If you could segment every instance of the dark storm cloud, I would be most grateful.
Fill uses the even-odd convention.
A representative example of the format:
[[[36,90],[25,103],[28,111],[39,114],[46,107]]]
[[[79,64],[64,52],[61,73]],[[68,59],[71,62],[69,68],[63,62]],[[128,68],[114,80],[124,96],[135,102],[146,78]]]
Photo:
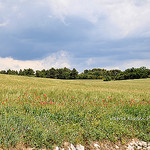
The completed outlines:
[[[65,60],[69,58],[70,66],[76,66],[80,68],[87,67],[96,67],[101,66],[107,67],[120,66],[121,63],[138,60],[141,61],[147,65],[150,58],[150,25],[150,20],[149,16],[150,12],[150,2],[146,0],[142,2],[138,0],[130,1],[131,0],[113,2],[110,0],[106,1],[92,0],[94,1],[85,0],[81,1],[77,0],[66,0],[62,1],[56,0],[49,0],[45,1],[35,0],[32,1],[22,0],[13,1],[9,0],[4,1],[0,1],[0,57],[12,57],[13,59],[26,60],[42,60],[46,57],[55,53],[59,55],[61,50],[65,51],[68,56]],[[132,62],[130,62],[131,66]]]

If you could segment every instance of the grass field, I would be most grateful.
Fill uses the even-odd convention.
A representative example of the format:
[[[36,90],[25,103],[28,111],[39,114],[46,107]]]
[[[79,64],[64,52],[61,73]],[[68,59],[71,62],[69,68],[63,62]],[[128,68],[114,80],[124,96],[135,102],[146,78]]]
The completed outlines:
[[[100,141],[104,139],[114,141],[120,140],[121,142],[125,142],[124,139],[137,138],[146,141],[150,141],[150,79],[115,81],[106,82],[99,80],[66,80],[50,79],[5,75],[0,75],[0,147],[5,148],[15,146],[20,143],[22,143],[27,146],[40,148],[45,147],[51,149],[53,145],[61,145],[65,140],[74,144],[79,143],[83,145],[91,141]]]

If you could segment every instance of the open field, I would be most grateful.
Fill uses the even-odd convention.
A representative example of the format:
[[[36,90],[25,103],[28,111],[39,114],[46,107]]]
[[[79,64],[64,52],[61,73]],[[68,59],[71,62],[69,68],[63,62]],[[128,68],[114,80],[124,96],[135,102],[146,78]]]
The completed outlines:
[[[150,79],[115,81],[106,82],[99,80],[64,80],[39,78],[7,75],[0,75],[0,147],[6,148],[14,146],[20,143],[22,143],[27,146],[40,148],[45,147],[51,149],[53,145],[61,145],[65,140],[74,144],[78,143],[85,144],[90,143],[90,141],[100,141],[104,139],[115,142],[119,140],[123,143],[126,142],[125,139],[137,138],[146,141],[150,141]]]

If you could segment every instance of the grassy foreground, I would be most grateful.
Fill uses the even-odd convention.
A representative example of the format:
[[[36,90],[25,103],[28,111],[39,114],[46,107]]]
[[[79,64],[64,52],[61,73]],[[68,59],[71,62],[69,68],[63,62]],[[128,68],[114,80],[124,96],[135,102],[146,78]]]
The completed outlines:
[[[51,149],[54,144],[60,146],[65,140],[74,144],[78,143],[83,144],[92,141],[99,141],[103,139],[114,141],[120,140],[125,143],[124,138],[133,138],[135,137],[146,141],[150,141],[150,79],[104,82],[99,80],[66,80],[50,79],[5,75],[0,75],[0,147],[5,148],[15,146],[19,143],[22,143],[28,146],[40,148],[45,147]]]

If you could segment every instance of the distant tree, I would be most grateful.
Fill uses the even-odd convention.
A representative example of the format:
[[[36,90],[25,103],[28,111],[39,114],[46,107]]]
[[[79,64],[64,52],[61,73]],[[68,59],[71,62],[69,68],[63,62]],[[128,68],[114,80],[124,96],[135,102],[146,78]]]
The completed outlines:
[[[35,76],[37,77],[41,77],[41,71],[37,70],[36,71]]]
[[[147,67],[134,68],[134,67],[126,69],[125,71],[117,70],[118,69],[110,70],[103,69],[97,68],[95,68],[87,70],[87,69],[82,72],[83,73],[78,74],[78,72],[74,67],[71,71],[69,68],[64,67],[59,69],[52,68],[48,70],[42,69],[44,70],[38,71],[40,70],[36,70],[36,74],[33,69],[29,68],[30,69],[23,69],[25,70],[20,69],[19,72],[14,70],[8,69],[7,71],[3,70],[0,71],[0,74],[4,74],[19,75],[33,76],[34,75],[37,77],[50,78],[67,79],[104,79],[104,81],[115,80],[121,80],[134,79],[147,78],[149,77],[150,79],[150,69],[145,68]]]
[[[92,74],[96,76],[97,79],[101,74],[101,72],[97,70]]]
[[[109,76],[105,76],[107,77],[104,77],[103,81],[111,81],[111,77]]]
[[[63,79],[63,69],[61,68],[62,69],[57,69],[58,74],[55,76],[59,79]]]
[[[7,74],[12,74],[12,72],[9,68],[7,71]]]
[[[84,74],[87,74],[89,72],[86,68],[86,70],[84,70]]]
[[[62,79],[70,79],[70,74],[71,73],[67,72],[64,71],[62,75]]]
[[[58,74],[57,70],[56,70],[53,68],[52,68],[48,70],[47,73],[47,77],[50,78],[57,78],[57,74]]]
[[[20,69],[18,74],[20,75],[24,75],[22,69]]]
[[[82,73],[78,75],[79,80],[80,79],[83,79],[84,74]]]
[[[63,79],[70,79],[71,77],[70,78],[71,70],[65,67],[63,69],[63,75],[62,73]]]
[[[6,74],[8,73],[4,70],[2,70],[1,69],[0,74]]]
[[[13,69],[11,74],[14,75],[18,75],[18,71],[14,70]]]
[[[24,69],[23,74],[27,76],[31,76],[35,74],[34,73],[33,69],[29,68],[30,69]]]
[[[104,77],[105,76],[101,76],[101,75],[96,78],[98,79],[103,79]]]
[[[78,77],[78,72],[74,67],[70,74],[70,78],[73,79],[77,79]]]
[[[88,79],[88,75],[83,73],[82,73],[78,75],[78,78],[81,79]]]
[[[47,74],[46,76],[47,72],[44,68],[43,70],[40,71],[40,77],[45,78],[46,78]]]
[[[121,73],[121,70],[115,69],[114,70],[110,70],[110,76],[113,78],[111,79],[115,79],[116,76]]]

